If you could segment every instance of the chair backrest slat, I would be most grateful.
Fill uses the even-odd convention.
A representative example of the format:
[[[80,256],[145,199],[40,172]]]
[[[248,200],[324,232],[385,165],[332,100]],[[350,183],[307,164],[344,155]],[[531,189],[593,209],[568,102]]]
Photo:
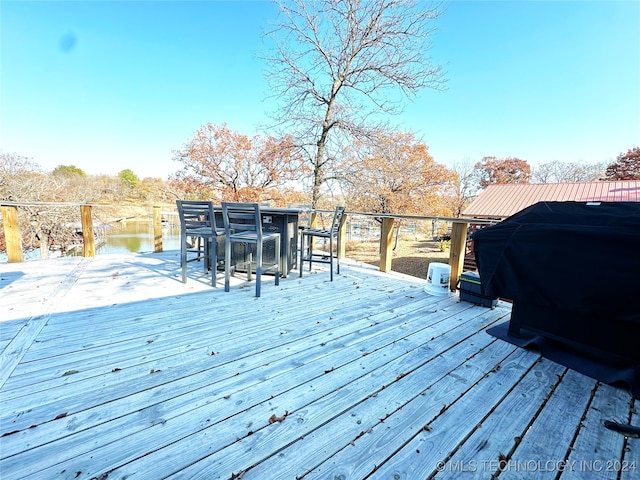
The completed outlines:
[[[249,232],[253,232],[257,234],[259,242],[262,236],[262,225],[260,207],[259,203],[248,203],[222,202],[223,218],[226,230],[232,233],[237,233],[245,231]]]
[[[312,227],[312,212],[313,210],[311,205],[307,204],[289,204],[287,208],[290,208],[299,210],[298,223],[301,227],[310,228]]]
[[[212,202],[204,201],[176,200],[176,202],[182,231],[185,232],[191,229],[211,228],[213,232],[215,229],[215,217]]]
[[[335,210],[331,228],[332,233],[336,234],[337,235],[340,229],[343,219],[345,210],[345,206],[337,206]]]

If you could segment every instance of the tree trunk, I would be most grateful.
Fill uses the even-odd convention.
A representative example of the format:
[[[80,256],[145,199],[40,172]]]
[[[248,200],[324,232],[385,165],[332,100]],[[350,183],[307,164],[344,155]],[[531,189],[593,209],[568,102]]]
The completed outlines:
[[[316,208],[320,198],[321,191],[321,187],[323,182],[322,159],[324,152],[324,145],[319,140],[316,154],[316,158],[314,164],[314,179],[312,191],[312,200],[311,205],[314,210]]]
[[[334,100],[339,84],[335,80],[330,98],[327,103],[325,115],[322,126],[322,131],[317,143],[316,156],[314,166],[314,180],[312,194],[312,208],[316,208],[321,194],[321,187],[325,180],[324,175],[324,163],[326,145],[329,132],[333,126],[331,121],[332,115],[332,109]]]

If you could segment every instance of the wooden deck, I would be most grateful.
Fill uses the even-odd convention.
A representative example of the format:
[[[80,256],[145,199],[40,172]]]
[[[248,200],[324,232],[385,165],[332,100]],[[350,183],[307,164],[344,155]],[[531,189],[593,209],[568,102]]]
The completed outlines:
[[[608,386],[487,335],[485,328],[509,319],[509,304],[501,304],[493,310],[458,301],[458,296],[434,297],[423,292],[424,281],[347,262],[331,284],[326,271],[282,279],[278,288],[268,276],[260,299],[253,297],[253,285],[213,289],[194,263],[187,285],[179,281],[179,257],[175,251],[161,254],[105,255],[91,259],[69,258],[0,265],[0,399],[0,477],[4,479],[219,479],[491,479],[638,479],[640,474],[640,441],[603,428],[604,418],[640,424],[640,410],[628,392]]]

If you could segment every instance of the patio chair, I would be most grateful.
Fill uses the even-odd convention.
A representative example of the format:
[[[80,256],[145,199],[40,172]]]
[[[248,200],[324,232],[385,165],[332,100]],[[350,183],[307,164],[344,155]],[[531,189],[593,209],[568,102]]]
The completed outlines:
[[[299,210],[298,221],[298,229],[303,230],[312,226],[312,219],[313,209],[310,204],[304,204],[290,203],[287,208]]]
[[[312,227],[313,217],[314,213],[311,205],[307,204],[300,204],[292,203],[288,204],[288,208],[295,209],[299,211],[298,216],[298,231],[296,236],[297,240],[297,246],[296,244],[297,251],[301,251],[301,231]]]
[[[208,201],[200,201],[176,200],[180,222],[180,239],[182,282],[186,284],[187,276],[187,263],[204,260],[204,272],[211,271],[212,279],[212,286],[216,287],[217,268],[223,264],[223,259],[218,257],[218,250],[217,237],[225,234],[223,229],[216,226],[215,217],[212,203]],[[196,254],[190,258],[189,254]]]
[[[339,255],[341,244],[340,228],[344,218],[345,206],[337,206],[334,212],[332,223],[329,229],[307,228],[301,231],[300,272],[300,278],[303,274],[303,268],[304,262],[309,262],[309,271],[313,262],[330,264],[330,281],[333,281],[334,259],[337,266],[337,273],[340,274],[339,259]],[[328,239],[328,250],[314,251],[313,246],[315,238],[321,238],[325,240],[325,245]],[[334,238],[336,241],[336,248],[334,253]]]
[[[261,289],[261,275],[271,270],[275,270],[275,286],[279,285],[280,269],[280,233],[275,232],[263,231],[260,207],[259,203],[244,203],[222,202],[222,208],[225,231],[225,291],[229,291],[230,276],[234,273],[238,267],[246,266],[248,282],[252,280],[252,270],[255,263],[256,283],[255,297],[260,297]],[[233,247],[235,243],[245,244],[248,248],[244,260],[233,265],[231,263]],[[275,241],[275,264],[264,264],[263,246],[265,242]],[[254,248],[256,254],[254,263],[253,254]]]

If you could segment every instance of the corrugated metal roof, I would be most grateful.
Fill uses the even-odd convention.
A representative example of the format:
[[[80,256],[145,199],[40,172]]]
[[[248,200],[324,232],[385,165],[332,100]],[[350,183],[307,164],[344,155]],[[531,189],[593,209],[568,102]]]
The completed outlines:
[[[526,184],[501,184],[488,186],[461,214],[466,217],[495,218],[505,218],[514,214],[523,209],[540,201],[627,201],[640,202],[640,181],[633,180],[629,181],[612,181],[572,183]]]

